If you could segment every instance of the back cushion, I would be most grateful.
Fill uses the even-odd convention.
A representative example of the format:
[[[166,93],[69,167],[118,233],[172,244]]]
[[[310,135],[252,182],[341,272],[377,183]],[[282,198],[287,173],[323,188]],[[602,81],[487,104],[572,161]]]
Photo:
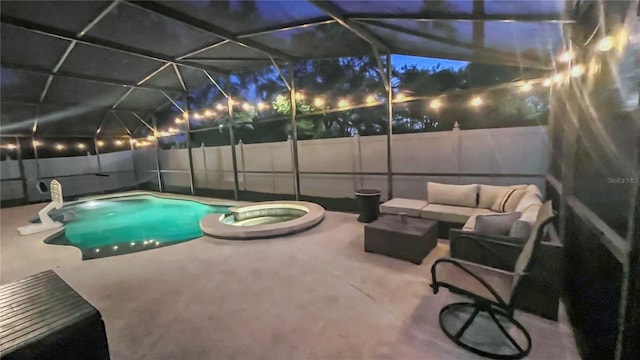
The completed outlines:
[[[479,199],[478,208],[490,209],[493,204],[496,200],[498,196],[503,194],[505,190],[510,189],[524,189],[528,186],[526,185],[497,186],[489,185],[484,185],[480,184],[478,189],[479,193]]]
[[[521,198],[515,210],[516,211],[520,212],[524,212],[529,206],[534,205],[542,205],[542,203],[541,199],[537,193],[531,191],[527,191],[525,195]]]
[[[464,185],[456,185],[428,182],[427,187],[428,203],[433,204],[437,204],[459,206],[476,208],[476,200],[478,189],[478,184]]]

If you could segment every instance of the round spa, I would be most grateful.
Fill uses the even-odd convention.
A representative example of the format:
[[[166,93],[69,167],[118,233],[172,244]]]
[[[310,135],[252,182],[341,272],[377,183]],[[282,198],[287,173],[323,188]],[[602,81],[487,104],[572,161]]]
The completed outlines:
[[[211,214],[204,217],[200,222],[200,226],[205,235],[220,238],[235,240],[242,240],[268,238],[302,232],[318,224],[323,220],[325,211],[323,207],[314,203],[299,201],[269,201],[243,206],[228,208],[230,214]]]

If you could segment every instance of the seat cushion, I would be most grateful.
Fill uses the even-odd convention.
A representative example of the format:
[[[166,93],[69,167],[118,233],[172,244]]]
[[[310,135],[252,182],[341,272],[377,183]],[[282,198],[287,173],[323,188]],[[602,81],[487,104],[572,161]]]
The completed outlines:
[[[529,224],[533,226],[534,225],[540,209],[542,205],[543,204],[537,205],[539,204],[533,204],[525,209],[525,210],[522,214],[519,220],[528,222]]]
[[[481,296],[487,299],[495,301],[495,297],[476,279],[458,267],[448,262],[443,262],[437,264],[436,271],[436,280],[439,282],[445,282],[477,295]],[[516,276],[509,272],[455,259],[455,260],[472,273],[478,276],[487,282],[490,286],[494,288],[500,297],[508,304],[511,297],[513,286]]]
[[[479,184],[478,187],[479,200],[478,204],[478,208],[490,209],[493,204],[499,196],[503,194],[505,190],[512,189],[523,190],[528,187],[525,185],[498,186],[491,185],[487,185]]]
[[[475,208],[477,203],[477,196],[478,186],[477,184],[465,185],[460,185],[444,184],[432,182],[427,182],[427,200],[429,204],[436,204],[458,206]]]
[[[490,209],[478,208],[472,210],[472,214],[466,222],[462,229],[463,231],[472,232],[474,231],[476,220],[476,216],[481,215],[486,215],[499,214],[499,213],[491,211]]]
[[[420,217],[427,219],[435,220],[440,221],[458,223],[465,223],[472,214],[473,208],[456,206],[436,204],[429,204],[420,211]]]
[[[394,198],[380,205],[380,212],[384,214],[392,214],[407,213],[408,216],[416,217],[420,217],[420,210],[429,204],[425,201],[421,200],[408,199],[400,198]]]
[[[536,194],[541,198],[542,198],[542,194],[539,188],[535,185],[531,184],[526,187],[526,190],[530,192],[534,192]]]

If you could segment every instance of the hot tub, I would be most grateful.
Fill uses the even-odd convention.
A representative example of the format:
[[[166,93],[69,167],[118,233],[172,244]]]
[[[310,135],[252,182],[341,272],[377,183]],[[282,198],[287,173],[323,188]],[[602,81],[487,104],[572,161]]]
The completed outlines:
[[[229,208],[230,214],[213,214],[205,216],[200,222],[200,226],[204,234],[218,238],[239,240],[268,238],[302,232],[318,224],[323,220],[325,211],[320,205],[314,203],[298,201],[269,201],[238,207]]]

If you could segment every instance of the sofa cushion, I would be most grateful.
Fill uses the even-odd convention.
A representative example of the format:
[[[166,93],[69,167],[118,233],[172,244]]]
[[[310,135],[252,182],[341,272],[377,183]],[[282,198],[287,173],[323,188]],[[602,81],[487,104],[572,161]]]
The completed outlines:
[[[506,214],[478,215],[475,222],[474,232],[483,235],[494,236],[492,235],[503,236],[508,235],[509,232],[512,226],[520,217],[522,213],[508,213]]]
[[[489,209],[477,208],[476,208],[472,210],[472,214],[466,222],[462,229],[464,231],[473,232],[475,227],[476,219],[477,215],[486,215],[499,214],[501,213],[494,212]]]
[[[535,222],[540,209],[542,205],[542,204],[535,204],[528,206],[522,213],[522,215],[519,220],[527,222],[533,226]]]
[[[531,184],[532,185],[528,185],[525,190],[530,191],[528,192],[533,192],[539,196],[541,198],[542,198],[542,194],[539,188],[535,185]]]
[[[420,210],[429,204],[425,201],[421,200],[408,199],[400,198],[394,198],[380,205],[380,212],[384,214],[392,214],[407,213],[408,216],[416,217],[420,217]]]
[[[493,211],[502,213],[515,211],[516,208],[522,197],[526,194],[526,190],[508,189],[503,192],[503,194],[497,197],[493,205],[489,208]]]
[[[511,228],[510,228],[508,236],[520,239],[524,242],[529,238],[531,231],[532,225],[528,222],[522,220],[518,220],[513,223]]]
[[[541,199],[537,193],[536,192],[527,190],[527,191],[520,200],[518,204],[515,209],[515,211],[520,212],[524,212],[529,206],[534,205],[542,205],[542,203]]]
[[[504,193],[505,190],[512,189],[523,190],[527,188],[527,185],[496,186],[492,185],[487,185],[479,184],[478,187],[479,200],[478,204],[478,208],[490,209],[494,202],[496,201],[497,197]]]
[[[440,221],[458,223],[465,223],[472,214],[473,208],[456,206],[436,204],[429,204],[420,211],[420,217],[427,219],[435,220]]]
[[[464,185],[460,185],[444,184],[432,182],[427,182],[427,200],[429,204],[436,204],[458,206],[475,208],[477,203],[478,184]]]

